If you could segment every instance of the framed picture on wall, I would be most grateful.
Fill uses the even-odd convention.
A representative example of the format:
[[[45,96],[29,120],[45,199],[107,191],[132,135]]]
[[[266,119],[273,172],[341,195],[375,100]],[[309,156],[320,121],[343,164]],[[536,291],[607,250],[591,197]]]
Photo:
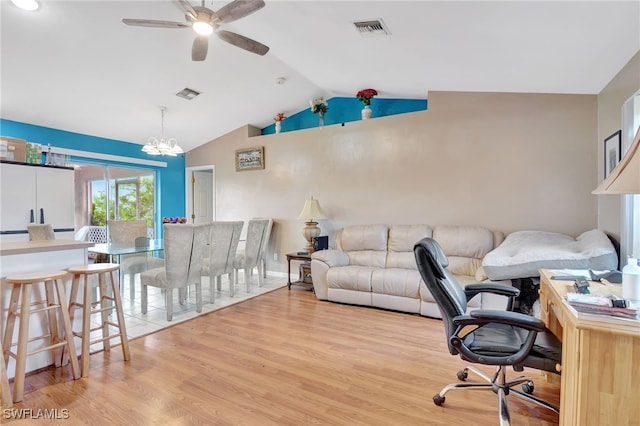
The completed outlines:
[[[239,149],[235,151],[235,159],[236,171],[252,170],[257,169],[264,169],[264,147],[253,147],[251,148]]]
[[[621,129],[604,139],[604,178],[606,178],[611,172],[619,162],[621,158]]]

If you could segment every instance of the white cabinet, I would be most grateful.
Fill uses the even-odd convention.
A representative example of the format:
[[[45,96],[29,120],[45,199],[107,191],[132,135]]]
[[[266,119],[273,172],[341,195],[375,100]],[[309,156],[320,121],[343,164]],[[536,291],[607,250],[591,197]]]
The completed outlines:
[[[73,238],[74,224],[74,169],[2,163],[0,167],[0,232],[3,241],[28,240],[27,225],[32,222],[41,223],[41,217],[44,216],[44,222],[53,226],[57,238]]]

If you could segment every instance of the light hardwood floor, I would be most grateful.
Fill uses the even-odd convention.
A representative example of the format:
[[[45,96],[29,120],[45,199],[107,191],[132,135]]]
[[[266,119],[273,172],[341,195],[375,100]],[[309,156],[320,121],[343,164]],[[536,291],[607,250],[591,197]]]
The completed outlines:
[[[120,348],[91,355],[91,377],[73,381],[68,367],[53,368],[28,376],[24,401],[14,405],[13,409],[49,410],[66,419],[33,421],[34,424],[151,425],[445,425],[498,425],[496,396],[492,392],[454,391],[449,393],[444,407],[435,407],[431,398],[446,384],[456,381],[455,374],[465,363],[447,352],[441,321],[413,315],[318,301],[310,291],[295,287],[290,292],[285,287],[131,341],[131,362],[123,363]],[[557,425],[558,416],[510,396],[509,404],[513,425]],[[555,404],[559,404],[559,386],[545,384],[537,371],[527,371],[537,381],[535,394]],[[0,424],[28,424],[32,422],[11,420],[11,412],[4,411]]]

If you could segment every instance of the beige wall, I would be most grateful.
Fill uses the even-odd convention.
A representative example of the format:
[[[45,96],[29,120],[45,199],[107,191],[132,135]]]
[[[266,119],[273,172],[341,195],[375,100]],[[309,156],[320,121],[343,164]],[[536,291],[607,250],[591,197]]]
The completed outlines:
[[[556,231],[574,235],[596,227],[596,197],[590,194],[597,181],[597,161],[596,95],[571,95],[429,92],[429,110],[406,114],[259,137],[259,130],[248,125],[186,153],[187,167],[213,164],[215,168],[216,220],[272,217],[275,221],[268,268],[285,271],[284,253],[302,249],[304,242],[301,232],[303,221],[296,219],[306,199],[312,195],[318,199],[329,219],[320,221],[321,227],[332,243],[335,230],[347,225],[376,223],[403,224],[411,223],[477,225],[508,232],[525,229]],[[265,170],[235,172],[234,150],[252,146],[265,146]],[[275,251],[278,261],[272,259]]]
[[[638,52],[602,91],[597,97],[598,109],[598,139],[597,143],[598,165],[598,182],[604,178],[604,139],[616,131],[621,129],[622,123],[622,106],[627,99],[640,89],[640,52]],[[621,218],[621,195],[600,195],[597,202],[598,210],[598,228],[614,236],[620,242]]]

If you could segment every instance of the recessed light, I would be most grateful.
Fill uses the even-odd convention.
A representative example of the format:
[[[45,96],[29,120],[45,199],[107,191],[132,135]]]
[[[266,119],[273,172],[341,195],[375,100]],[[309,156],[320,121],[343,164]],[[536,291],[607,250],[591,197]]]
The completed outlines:
[[[38,9],[39,7],[37,0],[11,0],[14,5],[19,8],[23,10],[30,11],[34,11]]]

